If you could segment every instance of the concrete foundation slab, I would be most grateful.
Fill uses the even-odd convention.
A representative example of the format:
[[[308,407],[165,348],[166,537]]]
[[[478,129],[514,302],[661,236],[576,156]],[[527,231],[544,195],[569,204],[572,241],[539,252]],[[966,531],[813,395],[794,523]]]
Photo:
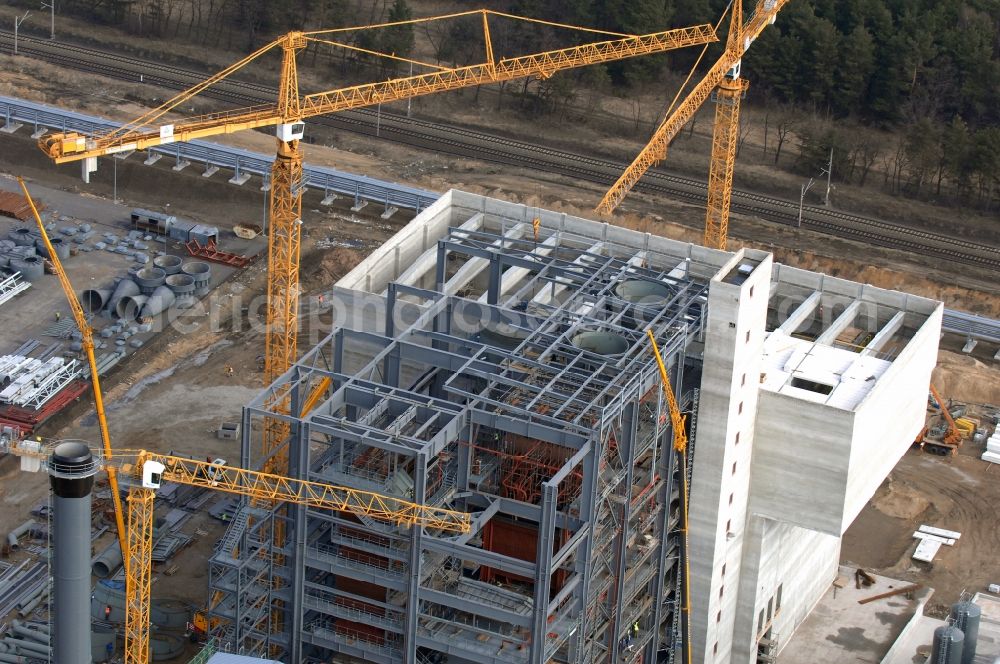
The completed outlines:
[[[853,582],[854,568],[845,566],[839,571],[853,580],[842,588],[830,587],[811,613],[777,657],[777,664],[799,664],[805,662],[881,662],[910,621],[934,590],[928,589],[920,590],[914,600],[903,596],[895,596],[859,605],[861,600],[905,586],[907,582],[876,575],[876,584],[858,590]]]

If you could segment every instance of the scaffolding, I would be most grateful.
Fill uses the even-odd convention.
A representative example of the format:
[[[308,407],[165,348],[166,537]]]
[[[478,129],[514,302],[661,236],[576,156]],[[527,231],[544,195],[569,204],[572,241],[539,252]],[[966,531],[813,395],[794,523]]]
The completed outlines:
[[[644,330],[653,329],[683,409],[691,407],[709,282],[673,265],[654,267],[644,251],[612,251],[565,231],[522,241],[501,227],[494,231],[452,228],[436,243],[432,288],[392,282],[383,295],[358,301],[356,321],[337,328],[243,410],[242,449],[244,467],[264,467],[269,459],[254,457],[266,417],[286,421],[290,436],[274,454],[287,454],[292,477],[339,484],[469,512],[473,531],[464,535],[390,525],[352,514],[324,512],[295,505],[242,505],[210,564],[211,622],[222,649],[291,662],[329,661],[334,655],[378,663],[654,661],[673,654],[678,631],[679,469],[671,443],[670,420]],[[301,413],[306,402],[318,404],[301,417],[276,414],[267,408],[274,403],[290,403],[289,413]],[[634,285],[655,284],[655,294],[636,298]],[[288,534],[280,547],[268,536],[277,526]],[[326,388],[318,402],[311,398],[318,385]],[[449,288],[459,278],[468,287]]]

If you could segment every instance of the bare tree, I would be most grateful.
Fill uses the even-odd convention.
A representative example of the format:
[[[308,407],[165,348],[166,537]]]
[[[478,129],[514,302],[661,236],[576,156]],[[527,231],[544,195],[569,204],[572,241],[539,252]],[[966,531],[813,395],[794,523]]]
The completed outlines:
[[[777,142],[774,160],[775,166],[779,163],[781,151],[794,127],[798,124],[798,118],[794,117],[790,111],[787,110],[777,119],[775,129]]]
[[[739,126],[737,139],[736,156],[739,157],[744,144],[752,131],[752,123],[745,113],[741,113],[739,119]]]
[[[765,111],[763,122],[763,142],[762,153],[765,157],[767,153],[767,147],[769,135],[769,112]]]

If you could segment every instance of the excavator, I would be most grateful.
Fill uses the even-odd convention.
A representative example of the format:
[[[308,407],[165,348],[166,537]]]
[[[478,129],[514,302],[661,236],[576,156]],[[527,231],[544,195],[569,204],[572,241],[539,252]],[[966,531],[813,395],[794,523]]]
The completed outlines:
[[[118,478],[128,487],[126,521],[117,500],[115,506],[126,576],[125,664],[148,664],[150,628],[149,616],[153,541],[154,502],[157,491],[166,481],[229,493],[260,501],[293,503],[318,508],[364,515],[391,523],[440,531],[462,533],[471,530],[471,517],[467,513],[410,502],[392,496],[229,466],[218,460],[199,460],[141,450],[112,452],[98,374],[94,361],[92,332],[59,257],[53,249],[41,218],[22,177],[19,182],[33,213],[38,229],[82,335],[90,363],[96,410],[100,424],[103,447],[92,451],[113,484],[113,496],[118,497]],[[0,440],[0,451],[41,462],[35,467],[47,467],[51,448],[38,441],[14,437]]]
[[[935,415],[928,417],[927,423],[913,444],[930,453],[943,456],[956,454],[962,442],[961,433],[950,410],[950,405],[945,402],[934,386],[930,385],[929,389],[932,400],[928,399],[939,412]]]

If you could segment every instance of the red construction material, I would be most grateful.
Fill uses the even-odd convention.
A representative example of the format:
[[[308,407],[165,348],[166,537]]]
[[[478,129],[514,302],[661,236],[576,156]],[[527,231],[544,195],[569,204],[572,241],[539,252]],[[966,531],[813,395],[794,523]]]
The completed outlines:
[[[215,240],[209,239],[206,245],[202,246],[195,238],[187,242],[185,245],[191,255],[206,260],[238,268],[246,267],[253,259],[247,256],[218,250]]]
[[[8,425],[18,427],[24,435],[30,435],[38,427],[57,414],[85,393],[88,389],[89,383],[83,380],[75,380],[59,392],[40,409],[36,410],[9,405],[0,406],[0,425]]]
[[[517,559],[532,562],[536,560],[538,535],[537,526],[512,522],[501,518],[493,518],[483,527],[483,549]],[[529,584],[533,584],[533,579],[505,572],[484,565],[480,569],[480,580],[488,583],[501,578],[508,581],[513,581]],[[568,573],[564,570],[557,570],[552,579],[551,590],[553,595],[559,591],[565,582]],[[563,529],[558,529],[553,544],[553,554],[569,540],[569,532]]]
[[[0,215],[11,217],[23,221],[31,217],[32,213],[27,199],[22,195],[11,192],[0,192]],[[36,206],[39,211],[44,209],[43,205],[36,201]]]

